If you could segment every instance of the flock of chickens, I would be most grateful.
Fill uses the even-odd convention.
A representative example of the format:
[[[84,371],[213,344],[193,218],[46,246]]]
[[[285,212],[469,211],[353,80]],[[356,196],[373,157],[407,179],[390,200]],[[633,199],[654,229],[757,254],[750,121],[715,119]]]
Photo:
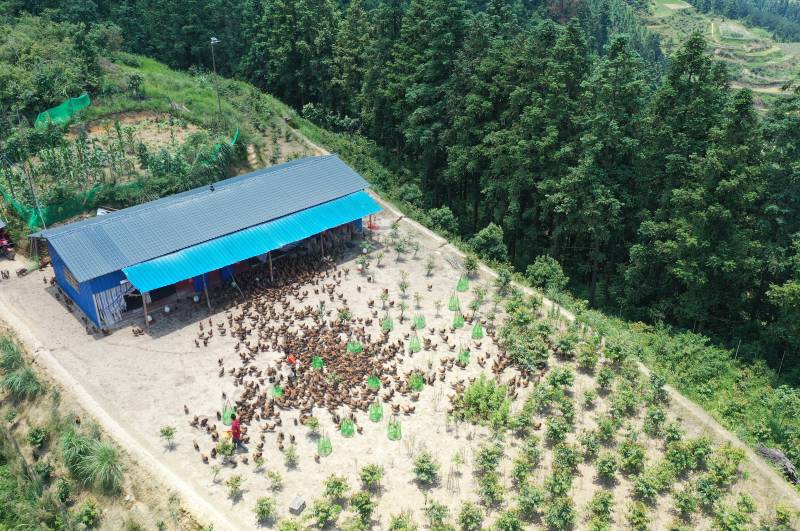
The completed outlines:
[[[446,381],[454,392],[451,399],[464,391],[470,380],[456,373],[452,379],[447,375],[468,365],[456,355],[456,329],[433,328],[386,331],[381,329],[374,300],[367,300],[368,317],[353,315],[342,289],[344,282],[354,282],[359,293],[372,282],[371,277],[350,278],[348,270],[329,261],[309,256],[286,256],[276,270],[274,281],[264,278],[258,269],[237,275],[237,282],[245,298],[230,302],[221,322],[210,319],[200,322],[193,343],[196,348],[209,347],[215,338],[228,336],[234,343],[236,367],[222,357],[217,360],[219,377],[229,377],[238,390],[233,405],[243,428],[243,442],[250,443],[248,427],[260,430],[253,459],[261,459],[268,432],[278,432],[274,439],[280,451],[293,442],[294,436],[284,433],[284,420],[299,426],[325,409],[338,430],[346,419],[361,433],[356,412],[367,412],[371,404],[384,403],[392,415],[412,415],[423,390],[411,385],[413,375],[427,386]],[[492,355],[481,341],[471,341],[470,350],[484,352],[476,356],[477,363],[484,367],[489,364],[493,373],[500,376],[512,363],[500,345]],[[215,443],[220,438],[213,418],[193,416],[190,425],[207,433]],[[531,381],[515,373],[507,382],[512,396]],[[413,334],[420,338],[421,352],[413,353],[406,345]],[[358,343],[360,352],[348,352],[348,343]],[[294,372],[288,360],[291,355],[297,360]],[[376,377],[381,385],[369,385],[369,377]],[[418,363],[404,363],[415,356],[422,358]],[[486,334],[494,340],[494,329],[487,327]],[[222,412],[216,411],[217,422],[222,420]],[[387,301],[386,310],[394,306],[394,301]],[[208,462],[208,457],[201,452],[202,461]],[[290,420],[289,411],[297,412]],[[194,449],[201,451],[197,441]]]

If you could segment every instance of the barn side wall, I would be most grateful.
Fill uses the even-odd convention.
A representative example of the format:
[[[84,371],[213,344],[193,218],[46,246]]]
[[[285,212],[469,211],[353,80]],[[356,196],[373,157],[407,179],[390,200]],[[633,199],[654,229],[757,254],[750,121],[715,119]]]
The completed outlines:
[[[76,289],[68,279],[67,267],[54,248],[48,242],[49,253],[51,260],[57,283],[61,288],[96,326],[100,326],[98,317],[96,312],[91,284],[92,281],[88,281],[78,284]]]

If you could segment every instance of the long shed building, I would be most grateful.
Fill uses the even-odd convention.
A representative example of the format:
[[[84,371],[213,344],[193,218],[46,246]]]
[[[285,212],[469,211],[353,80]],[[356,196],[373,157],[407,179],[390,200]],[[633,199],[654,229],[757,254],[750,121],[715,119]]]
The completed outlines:
[[[107,329],[120,321],[125,313],[147,301],[174,294],[178,286],[188,286],[196,292],[206,290],[209,282],[231,279],[237,265],[338,227],[352,225],[360,231],[363,218],[379,211],[381,207],[365,192],[368,183],[335,155],[299,159],[114,212],[39,232],[32,236],[46,239],[57,284],[96,326]]]

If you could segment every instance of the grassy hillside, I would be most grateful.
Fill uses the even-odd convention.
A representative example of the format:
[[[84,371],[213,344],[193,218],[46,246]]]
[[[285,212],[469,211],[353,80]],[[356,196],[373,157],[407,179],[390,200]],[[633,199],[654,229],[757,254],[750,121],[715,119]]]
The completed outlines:
[[[749,88],[756,91],[762,103],[767,103],[781,92],[781,87],[796,75],[800,66],[800,43],[788,42],[778,42],[764,29],[747,26],[740,22],[702,13],[683,0],[653,0],[649,14],[645,18],[647,25],[662,36],[662,46],[669,55],[695,31],[702,33],[708,41],[715,57],[727,63],[735,86]]]
[[[99,206],[125,207],[260,167],[317,153],[294,136],[283,120],[288,110],[281,103],[245,83],[214,78],[205,74],[176,72],[157,62],[143,57],[121,53],[100,61],[103,74],[98,93],[92,94],[93,104],[78,114],[67,127],[53,126],[46,131],[22,127],[14,130],[5,143],[5,164],[0,167],[0,186],[8,199],[3,217],[10,218],[14,236],[24,244],[24,235],[43,220],[49,224],[88,212]],[[33,186],[42,212],[40,216],[27,178],[32,177]],[[217,87],[219,91],[222,113],[218,112]]]

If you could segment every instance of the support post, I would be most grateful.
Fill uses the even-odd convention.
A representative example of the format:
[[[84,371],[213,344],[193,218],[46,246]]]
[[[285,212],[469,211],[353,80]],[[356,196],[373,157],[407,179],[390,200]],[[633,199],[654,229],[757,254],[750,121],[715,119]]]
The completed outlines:
[[[323,233],[320,233],[320,242],[321,258],[324,258],[324,244]]]
[[[273,266],[271,256],[271,251],[267,253],[268,257],[269,272],[270,276],[270,282],[274,282],[273,270]]]
[[[211,307],[209,294],[207,288],[206,276],[205,272],[202,277],[203,278],[203,282],[204,292],[206,297],[207,305],[210,314],[211,310]]]
[[[145,330],[149,333],[150,329],[149,318],[147,303],[149,292],[145,292],[141,294],[142,298],[144,314]]]

